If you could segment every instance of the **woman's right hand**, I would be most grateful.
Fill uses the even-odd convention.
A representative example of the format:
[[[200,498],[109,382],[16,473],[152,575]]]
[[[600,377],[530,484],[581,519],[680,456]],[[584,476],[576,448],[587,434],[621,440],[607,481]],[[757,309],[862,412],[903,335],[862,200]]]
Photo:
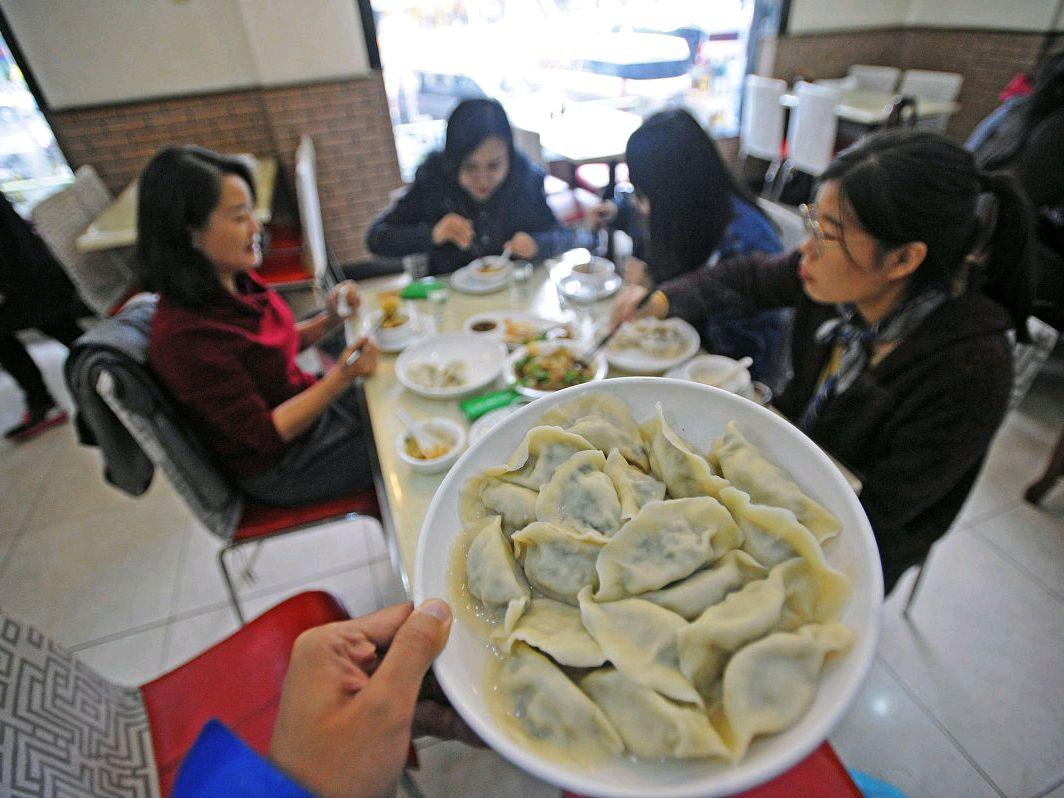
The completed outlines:
[[[661,291],[656,291],[637,312],[637,307],[646,295],[649,289],[640,285],[625,285],[615,299],[611,313],[611,327],[638,318],[652,317],[659,319],[665,318],[668,312],[667,301]]]
[[[446,242],[452,242],[461,249],[468,249],[472,243],[474,235],[474,229],[471,221],[454,212],[445,215],[434,227],[432,233],[432,240],[435,245],[441,245]]]
[[[348,382],[354,381],[357,377],[371,374],[375,372],[377,366],[379,350],[375,342],[370,338],[362,338],[345,349],[340,358],[336,367]],[[347,359],[361,347],[362,353],[359,358],[350,366],[346,365]]]

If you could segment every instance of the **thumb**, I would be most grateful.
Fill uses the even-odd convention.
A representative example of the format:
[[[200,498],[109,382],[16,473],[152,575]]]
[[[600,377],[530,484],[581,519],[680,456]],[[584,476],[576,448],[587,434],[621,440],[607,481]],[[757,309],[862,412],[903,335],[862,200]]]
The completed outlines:
[[[411,613],[397,631],[380,666],[375,673],[372,681],[386,687],[396,699],[405,702],[408,698],[412,707],[425,675],[434,660],[444,648],[450,632],[452,616],[449,606],[441,599],[430,599]]]

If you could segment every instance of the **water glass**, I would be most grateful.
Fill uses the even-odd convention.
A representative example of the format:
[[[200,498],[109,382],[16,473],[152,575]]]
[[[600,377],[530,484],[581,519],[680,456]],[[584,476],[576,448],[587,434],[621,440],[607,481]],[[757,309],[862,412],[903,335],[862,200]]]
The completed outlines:
[[[511,279],[510,288],[511,302],[515,309],[524,309],[531,302],[531,281],[533,274],[533,264],[527,261],[513,261],[511,268]]]
[[[447,320],[448,290],[446,287],[440,287],[435,290],[429,291],[427,297],[431,310],[436,333],[444,331]]]
[[[428,269],[429,257],[427,253],[416,253],[402,257],[402,262],[404,271],[409,278],[412,283],[428,275]]]

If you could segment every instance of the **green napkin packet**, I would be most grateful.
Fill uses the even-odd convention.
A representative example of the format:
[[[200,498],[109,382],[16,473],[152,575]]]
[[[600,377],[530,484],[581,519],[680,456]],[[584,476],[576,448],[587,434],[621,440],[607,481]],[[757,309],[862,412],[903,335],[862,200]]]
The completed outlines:
[[[469,421],[473,421],[491,411],[514,403],[522,400],[522,396],[512,389],[507,389],[469,398],[460,402],[458,406]]]
[[[445,285],[434,277],[425,277],[411,283],[401,290],[399,296],[403,299],[426,299],[428,295],[434,291],[445,289]]]

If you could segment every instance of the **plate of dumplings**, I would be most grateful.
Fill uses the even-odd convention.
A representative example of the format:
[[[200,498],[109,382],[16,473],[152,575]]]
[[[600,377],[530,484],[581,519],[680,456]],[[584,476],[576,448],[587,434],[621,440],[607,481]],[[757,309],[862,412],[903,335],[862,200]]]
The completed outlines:
[[[634,376],[576,386],[522,407],[469,448],[448,474],[431,503],[419,537],[414,576],[414,601],[443,596],[452,606],[455,618],[449,642],[435,664],[436,677],[457,711],[486,743],[524,770],[566,790],[602,797],[730,795],[766,782],[808,756],[831,732],[853,700],[870,668],[878,636],[883,589],[876,539],[856,495],[827,456],[787,420],[734,394],[689,382]]]

